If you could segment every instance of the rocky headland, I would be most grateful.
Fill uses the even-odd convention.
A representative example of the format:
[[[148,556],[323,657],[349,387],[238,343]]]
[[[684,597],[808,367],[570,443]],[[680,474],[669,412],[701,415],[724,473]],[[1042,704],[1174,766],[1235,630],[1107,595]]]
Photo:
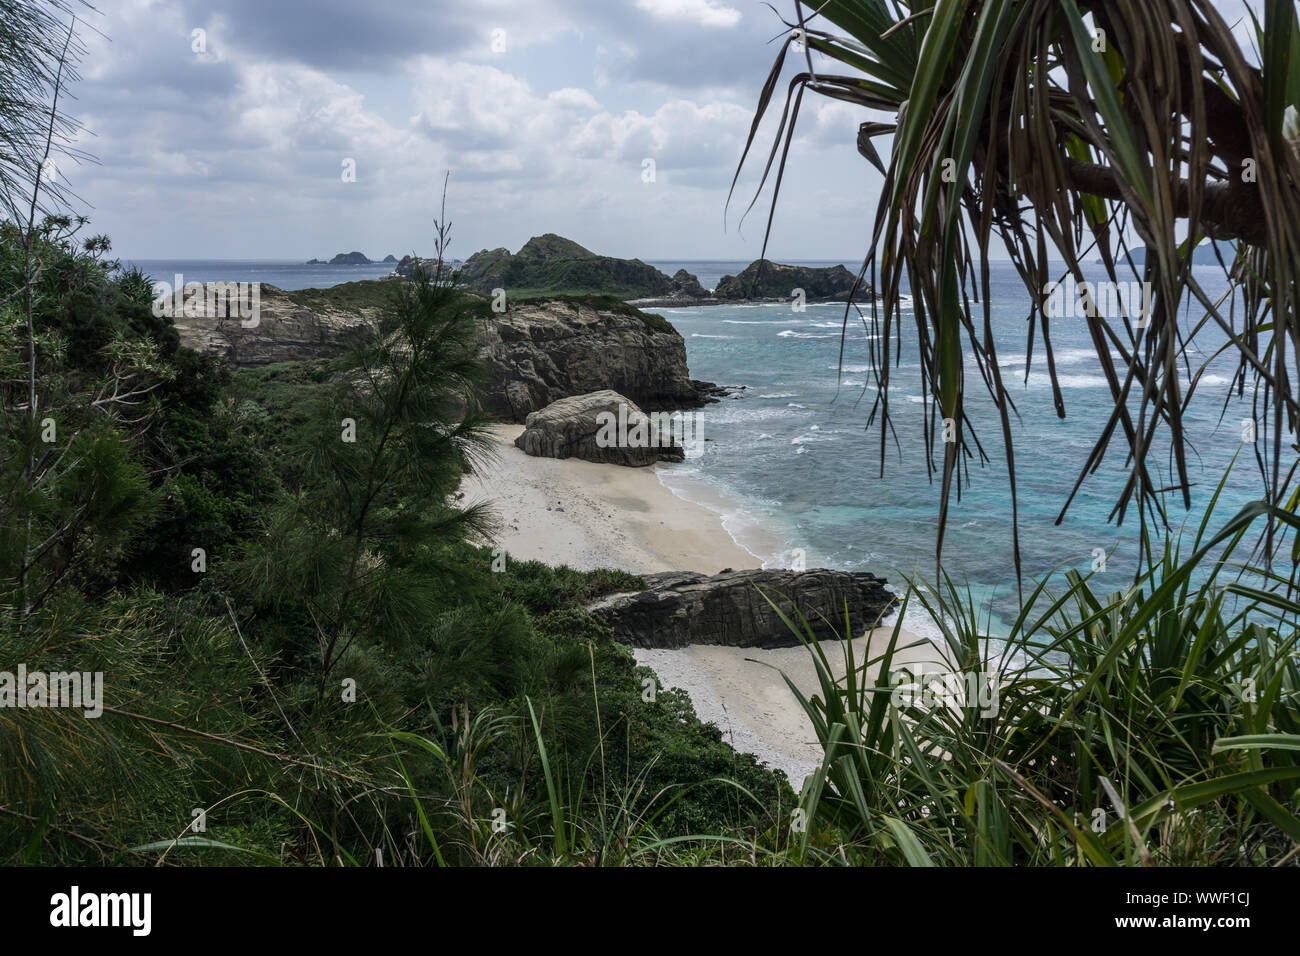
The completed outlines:
[[[524,422],[528,415],[564,398],[612,388],[646,412],[696,408],[738,391],[690,379],[683,337],[662,317],[641,311],[614,298],[595,296],[555,296],[507,303],[506,312],[495,313],[485,301],[472,296],[466,300],[480,315],[480,354],[488,373],[482,396],[488,409],[505,421]],[[219,355],[235,367],[254,367],[283,362],[333,358],[377,331],[397,278],[346,283],[326,289],[287,291],[262,283],[256,322],[230,314],[210,314],[206,308],[187,308],[178,300],[171,312],[183,344],[205,354]]]

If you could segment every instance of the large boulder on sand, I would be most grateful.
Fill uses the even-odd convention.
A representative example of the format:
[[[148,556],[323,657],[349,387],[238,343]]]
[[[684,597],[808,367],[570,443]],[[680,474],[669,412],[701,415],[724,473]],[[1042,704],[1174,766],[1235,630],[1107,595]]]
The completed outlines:
[[[568,458],[575,457],[590,461],[631,466],[649,465],[661,460],[680,461],[684,459],[683,449],[675,443],[670,432],[665,434],[660,421],[647,415],[634,403],[616,391],[606,389],[560,399],[539,410],[527,415],[524,432],[514,442],[530,456]]]

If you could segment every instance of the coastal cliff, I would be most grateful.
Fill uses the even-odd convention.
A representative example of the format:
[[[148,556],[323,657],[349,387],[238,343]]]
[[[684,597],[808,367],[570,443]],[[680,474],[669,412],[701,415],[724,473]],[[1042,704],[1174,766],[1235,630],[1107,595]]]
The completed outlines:
[[[488,408],[506,420],[523,422],[529,413],[546,407],[558,399],[611,388],[647,411],[698,407],[714,400],[724,390],[689,378],[684,339],[664,318],[643,312],[610,298],[572,297],[530,301],[511,305],[508,310],[485,323],[484,342],[480,355],[488,368],[489,382],[484,394]]]
[[[694,408],[714,401],[727,390],[689,378],[684,339],[660,316],[644,313],[609,296],[558,296],[508,304],[507,311],[497,314],[480,298],[466,300],[482,314],[480,356],[488,372],[483,394],[486,407],[501,418],[516,422],[562,398],[611,388],[648,411]],[[253,367],[283,362],[332,358],[377,331],[394,279],[343,284],[329,289],[289,291],[262,284],[257,322],[200,308],[187,311],[178,299],[172,311],[182,344],[205,354],[218,355],[235,367]]]
[[[283,362],[332,358],[374,331],[380,312],[379,304],[349,308],[342,306],[344,292],[308,301],[302,293],[291,293],[264,282],[260,287],[257,319],[242,319],[235,315],[215,314],[206,306],[187,309],[177,296],[170,311],[182,345],[204,354],[219,356],[235,367],[251,367]]]

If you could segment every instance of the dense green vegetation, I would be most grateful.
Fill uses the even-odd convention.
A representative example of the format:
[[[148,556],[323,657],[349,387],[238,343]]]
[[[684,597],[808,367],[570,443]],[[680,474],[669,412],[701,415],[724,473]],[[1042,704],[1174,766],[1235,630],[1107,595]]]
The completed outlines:
[[[620,572],[584,573],[507,560],[481,543],[493,516],[455,503],[459,478],[485,451],[474,399],[473,311],[457,290],[425,280],[395,285],[384,336],[337,361],[279,365],[240,374],[179,346],[169,319],[154,317],[145,277],[112,272],[104,240],[81,245],[67,221],[48,223],[35,253],[43,266],[33,294],[39,420],[27,413],[25,323],[21,300],[23,249],[9,228],[0,251],[0,332],[5,342],[0,657],[5,669],[103,671],[105,713],[93,719],[68,709],[0,709],[0,852],[6,862],[374,862],[400,863],[627,859],[663,838],[724,832],[774,834],[794,799],[782,777],[733,752],[678,692],[647,693],[649,675],[583,606],[595,596],[639,583]],[[557,853],[550,787],[569,831]],[[713,843],[670,844],[673,854],[722,853]],[[205,830],[189,831],[197,809],[206,810]]]

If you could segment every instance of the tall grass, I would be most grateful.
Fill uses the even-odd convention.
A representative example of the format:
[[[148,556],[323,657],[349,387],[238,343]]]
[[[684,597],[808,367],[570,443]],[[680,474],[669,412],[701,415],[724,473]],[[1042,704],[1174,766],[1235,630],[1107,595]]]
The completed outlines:
[[[842,642],[846,676],[837,680],[826,649],[803,620],[786,622],[807,646],[816,665],[820,692],[809,697],[787,680],[816,729],[825,759],[801,792],[800,807],[809,822],[798,853],[801,860],[838,855],[852,862],[909,865],[1159,865],[1295,863],[1300,845],[1300,663],[1297,659],[1297,605],[1274,572],[1232,561],[1254,520],[1277,513],[1263,504],[1245,508],[1211,538],[1203,522],[1186,556],[1174,540],[1127,587],[1105,594],[1096,575],[1069,574],[1057,594],[1043,582],[1030,595],[1005,639],[992,639],[973,601],[949,579],[914,585],[884,650],[869,660],[855,660],[852,642]],[[903,692],[895,664],[907,605],[915,601],[939,624],[955,680],[934,699]],[[997,681],[996,707],[973,699],[966,690]]]

